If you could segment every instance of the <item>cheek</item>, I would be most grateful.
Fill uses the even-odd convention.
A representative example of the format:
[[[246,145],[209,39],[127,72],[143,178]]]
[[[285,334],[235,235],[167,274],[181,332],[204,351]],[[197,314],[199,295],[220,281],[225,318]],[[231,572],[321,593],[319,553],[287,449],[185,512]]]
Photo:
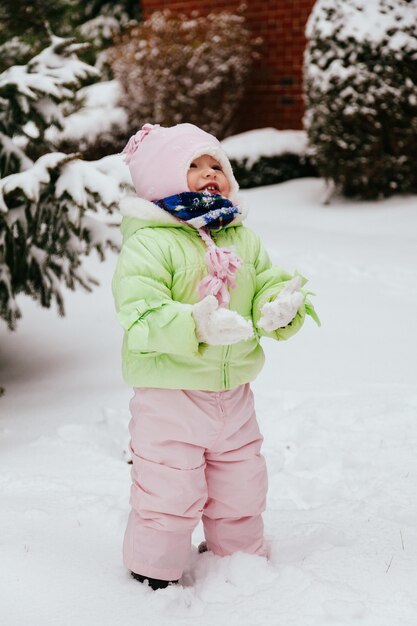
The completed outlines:
[[[187,177],[187,181],[188,187],[190,191],[196,191],[196,183],[198,176],[197,172],[192,169],[188,171]]]
[[[227,179],[227,178],[224,177],[223,184],[223,195],[226,197],[228,197],[230,192],[230,185]]]

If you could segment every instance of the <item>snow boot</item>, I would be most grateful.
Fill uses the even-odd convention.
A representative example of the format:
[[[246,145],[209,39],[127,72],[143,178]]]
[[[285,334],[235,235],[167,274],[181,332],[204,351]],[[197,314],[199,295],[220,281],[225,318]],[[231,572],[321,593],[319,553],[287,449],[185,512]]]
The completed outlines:
[[[208,551],[207,545],[206,541],[202,541],[199,545],[198,548],[198,553],[200,554]]]
[[[144,576],[131,571],[131,576],[135,579],[143,583],[147,581],[150,587],[154,590],[165,588],[172,584],[177,584],[179,580],[164,580],[152,578],[148,576]]]

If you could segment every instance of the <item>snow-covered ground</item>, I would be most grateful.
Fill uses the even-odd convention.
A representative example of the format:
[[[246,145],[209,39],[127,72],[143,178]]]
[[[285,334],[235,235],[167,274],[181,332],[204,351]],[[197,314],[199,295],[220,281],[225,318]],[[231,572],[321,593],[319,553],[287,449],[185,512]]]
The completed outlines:
[[[247,161],[247,166],[251,167],[256,161],[262,157],[272,157],[281,155],[287,153],[296,154],[302,156],[306,154],[307,150],[307,133],[303,130],[280,130],[269,127],[247,131],[227,138],[220,142],[228,157],[236,161]]]
[[[131,579],[121,562],[121,544],[128,511],[130,468],[126,460],[129,389],[123,384],[120,372],[120,332],[114,316],[109,284],[116,259],[113,254],[102,266],[90,258],[88,268],[101,278],[101,286],[90,295],[67,293],[67,317],[62,319],[22,298],[24,316],[16,333],[0,332],[0,380],[8,391],[0,401],[0,478],[1,492],[0,547],[0,624],[7,626],[154,626],[197,624],[201,626],[323,626],[327,625],[410,626],[417,625],[417,301],[417,197],[395,198],[377,203],[355,203],[337,199],[329,206],[321,205],[325,187],[320,179],[305,179],[243,193],[251,209],[247,223],[262,234],[275,262],[308,276],[322,324],[319,330],[309,318],[300,334],[285,343],[264,342],[268,362],[254,386],[270,478],[268,508],[265,517],[266,535],[271,547],[271,560],[242,554],[222,558],[193,551],[182,585],[155,592]],[[200,528],[196,529],[194,545],[203,537]]]

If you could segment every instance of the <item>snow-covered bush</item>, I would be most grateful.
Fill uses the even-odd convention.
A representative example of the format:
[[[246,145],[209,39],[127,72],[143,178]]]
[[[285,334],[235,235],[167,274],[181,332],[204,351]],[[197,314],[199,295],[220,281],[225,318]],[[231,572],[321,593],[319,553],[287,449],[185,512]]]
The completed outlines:
[[[26,57],[30,58],[32,49],[31,45],[18,36],[13,37],[3,41],[0,39],[0,71],[9,67],[15,64],[15,61],[21,61]]]
[[[190,18],[184,15],[176,15],[167,10],[153,13],[147,21],[128,30],[108,55],[115,76],[121,83],[126,93],[121,103],[128,110],[131,124],[135,128],[148,121],[168,126],[185,121],[194,123],[221,138],[231,132],[234,113],[243,96],[247,80],[256,52],[257,42],[252,40],[243,15],[235,15],[225,12]]]
[[[312,156],[321,174],[335,183],[336,187],[349,196],[376,198],[398,192],[417,192],[417,28],[417,0],[318,0],[308,21],[306,32],[308,39],[305,57],[306,128],[311,146]]]
[[[92,46],[81,59],[95,65],[97,55],[100,56],[100,51],[112,45],[114,36],[120,33],[127,24],[137,22],[141,15],[139,0],[118,0],[114,2],[107,0],[41,0],[31,0],[31,2],[17,2],[13,0],[2,0],[0,7],[0,72],[13,65],[25,64],[49,44],[49,30],[62,37],[76,36],[78,40],[90,42]]]
[[[107,0],[57,0],[52,3],[48,0],[33,0],[29,3],[17,3],[12,0],[5,0],[0,9],[0,73],[14,65],[25,65],[45,47],[49,46],[51,32],[62,37],[74,37],[79,41],[91,44],[79,50],[80,59],[89,65],[93,65],[99,70],[101,81],[107,83],[101,87],[88,85],[76,93],[76,114],[69,119],[69,111],[65,112],[66,118],[62,133],[54,132],[54,146],[57,151],[68,152],[72,151],[81,152],[84,158],[95,160],[106,155],[121,151],[130,133],[126,127],[127,115],[124,109],[118,104],[120,87],[116,84],[105,56],[105,50],[113,44],[113,38],[118,35],[129,25],[137,24],[141,14],[138,0],[118,0],[114,3]]]
[[[263,128],[242,133],[224,139],[222,145],[231,162],[235,176],[241,188],[248,188],[280,183],[289,180],[309,176],[318,176],[317,171],[307,155],[307,139],[305,131],[285,130],[279,130],[272,128]]]
[[[278,155],[267,157],[261,156],[253,164],[249,165],[248,160],[238,161],[231,160],[231,162],[235,176],[241,188],[243,189],[275,184],[298,178],[319,176],[317,171],[308,156],[302,156],[289,152]]]
[[[105,0],[78,0],[79,6],[77,27],[74,32],[78,39],[89,42],[91,46],[89,56],[83,59],[96,66],[105,78],[110,80],[114,77],[107,61],[106,51],[129,25],[136,25],[141,15],[140,4],[138,0],[118,0],[118,2],[109,2]]]
[[[62,130],[52,127],[46,131],[46,138],[60,151],[67,152],[81,152],[84,159],[95,160],[105,155],[120,153],[126,144],[126,139],[129,135],[127,112],[119,103],[121,95],[121,86],[117,80],[103,81],[81,88],[75,96],[76,111],[64,118]]]
[[[96,281],[84,272],[81,264],[82,256],[95,249],[102,258],[106,247],[114,245],[113,234],[98,211],[108,211],[119,200],[124,173],[116,174],[117,164],[104,160],[89,163],[79,160],[78,155],[51,151],[53,147],[46,137],[46,130],[52,126],[62,127],[64,110],[69,109],[77,91],[82,84],[97,78],[97,70],[76,58],[81,46],[70,39],[53,37],[51,45],[25,65],[11,67],[0,75],[0,315],[12,330],[21,314],[15,296],[20,293],[31,295],[43,306],[50,307],[52,300],[57,303],[59,311],[63,313],[62,283],[73,290],[78,284],[89,290]]]

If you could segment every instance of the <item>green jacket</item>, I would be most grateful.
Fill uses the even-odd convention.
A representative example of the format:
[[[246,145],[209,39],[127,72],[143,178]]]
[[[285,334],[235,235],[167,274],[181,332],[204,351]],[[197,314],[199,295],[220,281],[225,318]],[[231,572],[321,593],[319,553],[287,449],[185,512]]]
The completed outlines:
[[[243,263],[237,274],[237,288],[231,289],[230,309],[253,321],[255,335],[252,339],[231,345],[215,346],[199,343],[196,337],[191,305],[198,302],[197,285],[207,273],[205,258],[206,246],[195,229],[186,225],[152,203],[136,197],[124,198],[121,204],[123,242],[112,284],[118,319],[125,331],[122,351],[123,373],[125,380],[130,386],[208,390],[217,391],[233,388],[254,379],[264,364],[264,354],[259,342],[261,335],[284,341],[297,332],[305,321],[306,305],[301,306],[293,321],[287,327],[271,332],[263,331],[256,326],[262,305],[274,299],[292,276],[283,270],[272,265],[259,237],[242,224],[243,216],[239,215],[228,227],[212,232],[213,241],[220,247],[232,245]]]

